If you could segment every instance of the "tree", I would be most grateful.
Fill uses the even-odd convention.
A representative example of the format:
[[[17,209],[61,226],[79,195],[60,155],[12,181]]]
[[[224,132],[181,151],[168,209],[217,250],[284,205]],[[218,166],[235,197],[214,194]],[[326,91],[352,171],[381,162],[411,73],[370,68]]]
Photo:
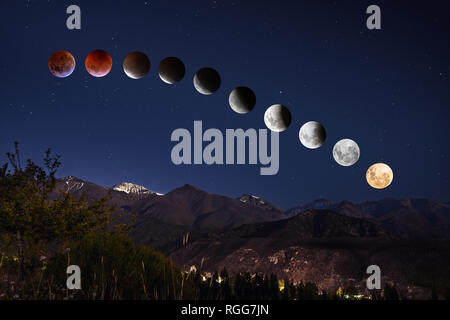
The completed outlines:
[[[290,283],[288,279],[284,279],[286,280],[283,280],[284,286],[284,288],[282,292],[281,293],[281,299],[284,300],[289,300],[291,299],[290,295],[291,291],[290,287]]]
[[[31,160],[27,160],[25,168],[22,168],[18,143],[15,141],[15,154],[7,153],[8,162],[0,169],[0,233],[4,233],[15,241],[17,249],[17,255],[19,260],[18,277],[19,281],[24,281],[26,250],[37,244],[62,244],[66,241],[79,239],[93,231],[106,229],[110,222],[109,217],[112,209],[106,205],[107,198],[92,202],[82,199],[75,199],[69,194],[63,194],[52,200],[50,196],[56,185],[55,175],[60,165],[59,156],[52,156],[50,148],[46,151],[44,159],[44,166],[40,167]]]
[[[395,283],[392,287],[389,283],[386,282],[384,288],[384,299],[387,300],[399,300],[399,297],[396,288]]]
[[[299,300],[305,300],[305,293],[304,288],[303,281],[301,282],[300,283],[297,288],[297,295]]]
[[[222,282],[221,280],[220,293],[221,299],[227,300],[231,300],[232,298],[232,292],[230,282],[230,278],[227,271],[225,267],[224,267],[220,275]]]
[[[210,291],[210,295],[209,299],[212,300],[218,300],[220,295],[220,288],[219,279],[219,275],[217,271],[215,271],[213,275],[211,280]]]
[[[318,297],[318,287],[313,283],[307,282],[304,287],[303,290],[303,299],[306,300],[316,300]]]
[[[278,280],[277,276],[275,274],[271,274],[269,282],[270,292],[270,300],[279,300],[279,292],[280,292]]]
[[[264,299],[265,294],[264,289],[264,278],[262,274],[258,273],[256,273],[253,279],[253,292],[254,296],[251,298],[255,300],[260,300]]]
[[[444,299],[446,300],[450,300],[450,287],[447,287],[445,290]]]

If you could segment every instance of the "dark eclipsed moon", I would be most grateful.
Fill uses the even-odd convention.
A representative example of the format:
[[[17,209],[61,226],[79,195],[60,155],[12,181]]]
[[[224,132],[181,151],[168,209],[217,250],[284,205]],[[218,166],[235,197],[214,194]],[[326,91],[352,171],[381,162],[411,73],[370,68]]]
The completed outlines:
[[[221,83],[221,79],[219,73],[215,70],[211,68],[202,68],[195,74],[194,79],[194,86],[199,93],[206,95],[211,95],[219,89]]]
[[[168,57],[161,61],[158,69],[158,73],[162,81],[168,84],[174,84],[180,81],[184,78],[185,72],[185,66],[183,62],[179,59],[175,57]]]
[[[48,66],[50,71],[54,76],[62,78],[70,75],[74,71],[75,67],[75,60],[71,53],[67,51],[61,50],[62,51],[57,51],[52,54],[48,62]]]
[[[251,111],[254,107],[256,103],[256,97],[253,91],[246,87],[236,87],[231,93],[229,97],[229,102],[230,106],[235,113],[245,114]]]
[[[86,58],[85,62],[85,66],[88,73],[95,77],[102,77],[107,75],[111,71],[112,67],[112,59],[110,55],[106,51],[102,50],[95,50],[90,53]]]
[[[149,59],[144,53],[140,52],[132,52],[124,59],[123,63],[123,67],[125,74],[129,77],[133,79],[138,79],[142,78],[147,75],[150,69],[151,64]]]

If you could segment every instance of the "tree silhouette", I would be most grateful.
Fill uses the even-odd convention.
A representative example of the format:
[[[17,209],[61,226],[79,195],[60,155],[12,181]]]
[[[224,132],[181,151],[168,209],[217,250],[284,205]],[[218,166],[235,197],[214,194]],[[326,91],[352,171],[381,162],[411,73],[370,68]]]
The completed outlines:
[[[62,244],[66,241],[81,238],[92,231],[99,230],[105,230],[109,223],[109,216],[112,210],[106,204],[106,198],[94,202],[90,202],[84,199],[75,199],[69,194],[64,194],[50,201],[50,194],[54,190],[56,183],[55,175],[60,165],[59,156],[52,156],[50,148],[46,151],[44,159],[44,167],[39,166],[29,159],[23,169],[21,163],[19,145],[15,141],[15,153],[7,153],[8,162],[4,164],[0,170],[0,233],[4,233],[16,243],[19,267],[18,272],[18,280],[23,282],[26,266],[27,250],[37,245],[45,246],[49,244]]]
[[[230,278],[228,273],[225,267],[224,267],[220,275],[222,282],[221,280],[220,291],[220,297],[225,300],[231,300],[232,298],[232,290],[230,282]]]
[[[276,275],[275,274],[271,274],[269,282],[270,295],[270,300],[279,300],[279,292],[280,294],[279,288],[278,279]]]
[[[396,288],[395,283],[392,287],[389,283],[386,282],[384,286],[384,299],[387,300],[399,300],[399,297]]]

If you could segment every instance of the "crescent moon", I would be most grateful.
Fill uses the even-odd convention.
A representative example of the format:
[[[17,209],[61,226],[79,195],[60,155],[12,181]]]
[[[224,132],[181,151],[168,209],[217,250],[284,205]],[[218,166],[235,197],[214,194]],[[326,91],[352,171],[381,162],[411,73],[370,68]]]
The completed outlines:
[[[220,87],[221,81],[219,73],[215,70],[211,68],[202,68],[195,74],[193,82],[195,89],[200,93],[206,95],[210,95],[216,92]]]
[[[240,114],[245,114],[251,111],[254,107],[256,103],[256,97],[253,91],[246,87],[237,87],[230,93],[229,98],[229,104],[232,110]]]

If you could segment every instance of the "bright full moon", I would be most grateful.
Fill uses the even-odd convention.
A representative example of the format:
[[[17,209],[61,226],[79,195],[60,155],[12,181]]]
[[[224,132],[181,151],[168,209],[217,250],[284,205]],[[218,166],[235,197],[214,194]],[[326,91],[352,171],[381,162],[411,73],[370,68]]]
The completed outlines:
[[[368,169],[366,173],[366,177],[368,184],[372,187],[376,189],[383,189],[388,187],[392,183],[393,179],[393,172],[391,168],[387,165],[383,163],[375,163]]]
[[[355,164],[358,160],[360,156],[360,149],[357,143],[350,139],[342,139],[336,143],[333,149],[333,157],[337,163],[343,166],[351,166]]]

